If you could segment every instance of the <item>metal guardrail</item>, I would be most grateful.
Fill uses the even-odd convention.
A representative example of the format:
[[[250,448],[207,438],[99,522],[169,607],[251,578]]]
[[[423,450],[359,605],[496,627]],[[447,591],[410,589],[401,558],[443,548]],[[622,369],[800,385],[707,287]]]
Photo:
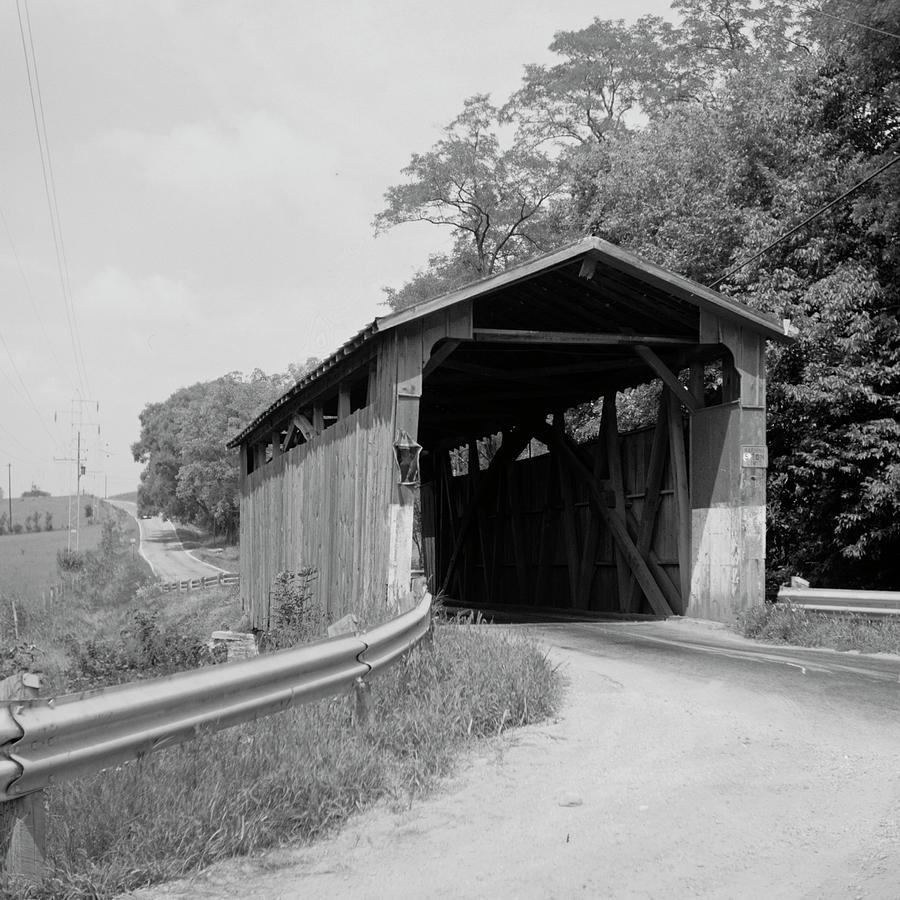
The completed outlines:
[[[817,589],[801,587],[793,587],[784,585],[778,590],[777,599],[782,602],[789,602],[794,606],[812,611],[844,614],[853,613],[874,616],[900,615],[900,592],[886,591],[872,591],[837,589]]]
[[[221,585],[232,585],[240,583],[240,577],[239,573],[223,573],[218,573],[218,576],[208,576],[201,578],[178,581],[165,582],[161,586],[162,592],[177,591],[188,591],[206,588]]]
[[[97,771],[215,730],[274,713],[295,704],[306,703],[348,691],[357,680],[386,668],[423,638],[431,628],[431,596],[427,594],[414,609],[365,633],[341,636],[247,660],[222,664],[179,674],[50,699],[18,701],[0,707],[0,801],[9,801],[42,789],[54,781]]]

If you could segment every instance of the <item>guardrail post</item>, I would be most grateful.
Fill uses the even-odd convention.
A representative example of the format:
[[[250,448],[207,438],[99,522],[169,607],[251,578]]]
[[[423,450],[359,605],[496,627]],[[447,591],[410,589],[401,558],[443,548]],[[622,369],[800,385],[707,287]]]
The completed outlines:
[[[46,831],[46,800],[44,791],[39,791],[0,805],[0,859],[3,887],[10,888],[10,882],[34,884],[40,882],[45,875]],[[40,677],[31,673],[20,673],[0,681],[0,702],[7,702],[38,697],[40,685]]]
[[[362,677],[358,677],[354,686],[354,712],[353,717],[354,723],[357,727],[368,728],[371,723],[371,694],[369,685],[364,681]]]

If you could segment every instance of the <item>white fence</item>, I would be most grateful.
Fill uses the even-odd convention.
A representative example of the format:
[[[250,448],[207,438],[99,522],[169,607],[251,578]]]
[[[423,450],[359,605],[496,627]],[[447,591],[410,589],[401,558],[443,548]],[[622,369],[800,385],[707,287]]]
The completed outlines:
[[[238,573],[223,573],[217,575],[179,581],[164,582],[160,587],[164,592],[175,591],[179,592],[197,590],[222,585],[234,585],[240,583],[240,577]]]

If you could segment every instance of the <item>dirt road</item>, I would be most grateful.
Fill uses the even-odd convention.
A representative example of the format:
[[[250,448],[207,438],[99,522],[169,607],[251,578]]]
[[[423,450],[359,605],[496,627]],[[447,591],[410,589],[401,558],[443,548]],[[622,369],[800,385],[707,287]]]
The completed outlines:
[[[226,571],[196,558],[188,551],[183,548],[173,523],[158,517],[152,517],[148,519],[138,519],[140,530],[140,552],[156,575],[163,581],[178,581],[199,578]],[[119,500],[108,500],[107,502],[124,510],[137,519],[137,508],[135,502]]]
[[[570,685],[558,720],[511,733],[463,761],[459,775],[436,796],[404,810],[379,809],[358,817],[336,838],[308,848],[285,848],[260,857],[221,863],[192,879],[131,895],[135,898],[419,898],[818,898],[900,898],[900,658],[835,654],[828,651],[768,650],[703,623],[543,625],[529,628],[548,644]]]

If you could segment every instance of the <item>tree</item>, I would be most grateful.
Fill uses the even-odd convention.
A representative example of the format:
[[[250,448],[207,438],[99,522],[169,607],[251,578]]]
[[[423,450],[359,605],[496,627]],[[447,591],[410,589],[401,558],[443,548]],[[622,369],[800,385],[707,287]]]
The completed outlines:
[[[800,53],[785,47],[782,30],[774,29],[778,44],[765,54],[743,52],[750,44],[736,34],[728,47],[708,41],[726,63],[708,78],[712,99],[676,106],[635,132],[615,135],[573,215],[592,231],[708,284],[729,267],[761,250],[798,222],[876,169],[899,132],[896,108],[897,54],[883,47],[892,41],[864,28],[841,27],[826,17],[809,21],[797,44],[810,48]],[[776,573],[801,572],[821,583],[876,586],[896,585],[900,571],[900,444],[897,439],[900,347],[898,321],[900,174],[896,167],[751,264],[740,269],[720,287],[746,303],[791,318],[801,331],[798,343],[789,349],[770,348],[769,407],[770,477],[769,559]],[[898,5],[880,4],[873,26],[896,31]]]
[[[304,368],[294,367],[288,373],[269,376],[257,369],[248,379],[236,371],[215,380],[180,389],[163,402],[146,405],[140,416],[141,436],[131,447],[135,460],[146,464],[138,491],[138,506],[142,511],[157,512],[169,518],[192,523],[234,539],[238,528],[240,477],[237,452],[225,448],[226,438],[245,424],[260,407],[267,405],[302,374]]]
[[[557,33],[549,48],[562,59],[554,66],[526,65],[522,84],[503,108],[504,117],[516,122],[522,135],[536,145],[549,141],[578,146],[600,143],[625,127],[624,117],[630,112],[651,107],[656,101],[656,95],[666,92],[669,81],[674,78],[673,26],[659,17],[646,15],[627,27],[622,20],[595,20],[583,30]]]
[[[387,190],[385,209],[375,217],[376,233],[408,222],[426,222],[451,229],[454,241],[451,266],[444,256],[429,277],[440,282],[440,275],[452,271],[454,279],[472,280],[492,274],[514,260],[545,248],[546,239],[539,226],[541,214],[550,198],[557,194],[565,181],[556,163],[540,151],[517,142],[504,150],[498,135],[498,110],[491,104],[488,95],[481,94],[466,100],[463,111],[444,131],[444,136],[425,154],[414,154],[403,173],[408,180]]]

